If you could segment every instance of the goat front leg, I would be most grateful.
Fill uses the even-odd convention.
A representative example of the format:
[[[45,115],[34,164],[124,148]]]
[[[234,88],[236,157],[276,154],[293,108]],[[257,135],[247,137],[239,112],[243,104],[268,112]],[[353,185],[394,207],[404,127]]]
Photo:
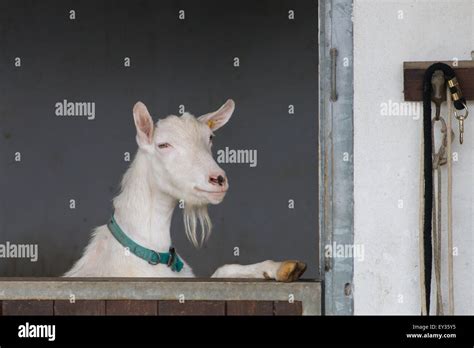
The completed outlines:
[[[283,282],[290,282],[298,280],[305,271],[306,269],[306,264],[302,262],[294,260],[289,260],[280,262],[276,262],[271,260],[267,260],[259,263],[248,265],[231,264],[223,266],[217,269],[211,277],[214,278],[249,278],[272,279]]]

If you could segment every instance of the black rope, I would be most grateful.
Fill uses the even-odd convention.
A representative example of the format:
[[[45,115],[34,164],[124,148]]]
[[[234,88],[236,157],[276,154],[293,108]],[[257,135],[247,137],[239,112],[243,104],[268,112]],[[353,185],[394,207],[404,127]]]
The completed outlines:
[[[425,72],[423,84],[423,118],[424,156],[424,164],[423,168],[424,176],[424,223],[423,227],[424,265],[425,291],[425,298],[427,313],[429,316],[430,308],[430,304],[432,269],[432,214],[433,208],[432,204],[433,194],[433,177],[432,138],[432,111],[431,107],[432,89],[431,81],[433,73],[437,70],[441,70],[444,74],[447,81],[456,77],[453,69],[449,66],[443,63],[435,63],[428,68]],[[458,93],[459,99],[453,101],[454,107],[459,110],[463,110],[466,102],[462,95],[458,86],[454,86],[450,88],[451,94]]]

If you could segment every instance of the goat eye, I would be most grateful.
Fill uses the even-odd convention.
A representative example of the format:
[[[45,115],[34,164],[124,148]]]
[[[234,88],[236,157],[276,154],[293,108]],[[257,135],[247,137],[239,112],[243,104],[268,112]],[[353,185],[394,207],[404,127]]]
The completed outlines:
[[[213,135],[210,135],[209,139],[211,142],[214,137]]]
[[[158,143],[158,148],[162,149],[164,148],[168,148],[172,146],[168,143],[160,143],[159,145]]]

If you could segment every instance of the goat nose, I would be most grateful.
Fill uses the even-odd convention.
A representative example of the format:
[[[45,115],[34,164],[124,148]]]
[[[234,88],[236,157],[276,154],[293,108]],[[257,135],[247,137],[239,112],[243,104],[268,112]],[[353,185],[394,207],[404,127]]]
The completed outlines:
[[[212,184],[216,184],[220,186],[223,186],[226,181],[226,180],[225,176],[221,175],[211,175],[209,179],[209,182]]]
[[[217,179],[218,181],[218,183],[221,187],[222,185],[225,181],[225,178],[221,175],[219,175]]]

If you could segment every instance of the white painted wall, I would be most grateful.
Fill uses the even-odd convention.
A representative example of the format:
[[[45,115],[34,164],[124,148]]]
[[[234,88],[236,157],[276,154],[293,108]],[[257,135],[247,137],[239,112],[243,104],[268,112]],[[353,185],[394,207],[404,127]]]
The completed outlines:
[[[403,102],[403,85],[402,62],[409,61],[450,60],[456,58],[469,61],[474,47],[474,0],[391,1],[371,0],[354,0],[354,119],[355,137],[354,141],[355,189],[355,243],[363,245],[365,249],[364,261],[355,261],[355,314],[420,314],[418,234],[419,157],[421,117],[416,121],[413,116],[381,116],[381,103]],[[466,121],[465,142],[461,147],[457,139],[453,145],[453,151],[458,153],[459,161],[454,163],[454,244],[458,249],[458,256],[454,257],[455,307],[456,314],[474,314],[474,271],[473,267],[474,241],[473,205],[474,187],[474,104],[470,103],[471,116]],[[445,262],[447,243],[445,239],[443,257]],[[447,289],[445,285],[444,292],[446,305]],[[457,134],[457,124],[452,125]],[[403,202],[403,207],[399,208],[399,202]],[[442,276],[447,281],[445,271]]]

